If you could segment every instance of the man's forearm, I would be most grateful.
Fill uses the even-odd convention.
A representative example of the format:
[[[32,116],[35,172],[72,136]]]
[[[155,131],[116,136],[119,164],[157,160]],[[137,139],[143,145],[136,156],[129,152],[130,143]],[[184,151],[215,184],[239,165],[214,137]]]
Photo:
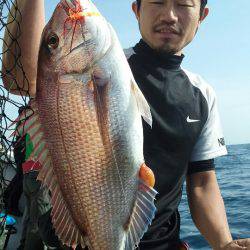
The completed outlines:
[[[18,86],[26,91],[29,91],[30,95],[34,96],[35,92],[38,53],[42,31],[45,25],[44,4],[44,0],[16,0],[14,5],[12,7],[8,20],[8,24],[5,31],[3,46],[3,51],[6,51],[3,55],[2,72],[3,70],[3,80],[5,87],[14,93],[20,93],[17,91],[12,91],[18,88],[13,80],[16,80]],[[19,62],[23,67],[23,69],[18,65],[16,65],[18,56],[22,54]],[[23,70],[24,70],[28,82],[24,80]],[[19,46],[16,46],[16,42],[12,43],[16,38]]]
[[[213,248],[214,249],[220,249],[232,241],[232,239],[229,228],[226,215],[224,204],[219,188],[214,171],[208,171],[210,172],[199,173],[199,179],[198,176],[191,176],[187,178],[187,190],[191,214],[195,224],[202,234]]]

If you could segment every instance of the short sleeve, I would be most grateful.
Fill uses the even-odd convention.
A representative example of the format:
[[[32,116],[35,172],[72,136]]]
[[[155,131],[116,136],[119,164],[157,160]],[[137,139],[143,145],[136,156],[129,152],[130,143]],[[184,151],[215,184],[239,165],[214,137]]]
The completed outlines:
[[[215,169],[215,166],[214,159],[210,159],[210,160],[197,161],[193,162],[189,162],[188,166],[187,175],[191,175],[197,173],[203,172],[210,171]]]
[[[190,162],[201,161],[215,158],[227,154],[227,148],[226,150],[225,140],[222,131],[220,119],[218,110],[216,94],[215,93],[211,86],[207,85],[206,86],[205,96],[208,103],[208,117],[206,122],[196,143],[194,147],[191,155]]]

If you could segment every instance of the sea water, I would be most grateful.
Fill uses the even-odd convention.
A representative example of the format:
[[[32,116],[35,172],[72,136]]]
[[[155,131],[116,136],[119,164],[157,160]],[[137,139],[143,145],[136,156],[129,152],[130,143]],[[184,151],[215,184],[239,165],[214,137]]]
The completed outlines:
[[[238,145],[228,146],[228,155],[216,159],[216,171],[219,183],[226,208],[231,231],[234,238],[250,238],[250,144],[243,145]],[[184,186],[183,198],[180,207],[180,211],[182,219],[181,222],[181,236],[190,246],[192,250],[207,250],[211,249],[194,225],[190,216],[186,195],[185,188]],[[11,236],[10,241],[6,250],[14,250],[18,246],[21,233],[21,220],[19,217],[16,226],[18,230],[17,234]]]
[[[217,177],[226,208],[228,220],[231,232],[234,239],[241,238],[250,238],[250,144],[244,144],[240,145],[236,145],[228,146],[228,155],[216,159],[216,169]],[[207,250],[211,249],[194,225],[190,216],[185,190],[185,186],[184,188],[182,201],[180,207],[181,219],[181,238],[190,244],[191,249]]]

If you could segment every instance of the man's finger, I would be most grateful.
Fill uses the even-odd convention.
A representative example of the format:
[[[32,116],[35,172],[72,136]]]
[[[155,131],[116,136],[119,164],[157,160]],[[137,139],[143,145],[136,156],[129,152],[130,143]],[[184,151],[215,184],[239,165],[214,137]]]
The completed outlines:
[[[245,247],[246,250],[250,250],[250,239],[249,238],[247,239],[241,239],[234,241],[236,244],[242,247]]]

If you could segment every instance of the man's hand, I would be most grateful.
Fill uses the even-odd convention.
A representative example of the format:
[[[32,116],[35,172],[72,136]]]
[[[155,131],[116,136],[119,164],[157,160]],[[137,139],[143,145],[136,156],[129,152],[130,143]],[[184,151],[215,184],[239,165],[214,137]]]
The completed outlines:
[[[242,250],[242,249],[246,250],[250,250],[250,238],[248,239],[243,239],[235,240],[231,242],[224,247],[220,249],[217,250]]]
[[[5,88],[12,93],[20,95],[20,94],[27,95],[29,91],[30,96],[35,96],[36,88],[37,65],[41,36],[45,23],[44,0],[15,0],[13,4],[8,17],[7,25],[5,31],[3,46],[3,51],[5,51],[2,56],[2,78]],[[26,79],[24,77],[24,71],[25,72]],[[20,93],[20,87],[22,91]]]
[[[227,219],[224,205],[223,200],[221,196],[215,173],[214,171],[207,171],[187,176],[187,192],[189,200],[189,204],[192,217],[197,227],[209,243],[211,247],[215,250],[250,250],[250,239],[232,240],[232,238],[227,221]]]

